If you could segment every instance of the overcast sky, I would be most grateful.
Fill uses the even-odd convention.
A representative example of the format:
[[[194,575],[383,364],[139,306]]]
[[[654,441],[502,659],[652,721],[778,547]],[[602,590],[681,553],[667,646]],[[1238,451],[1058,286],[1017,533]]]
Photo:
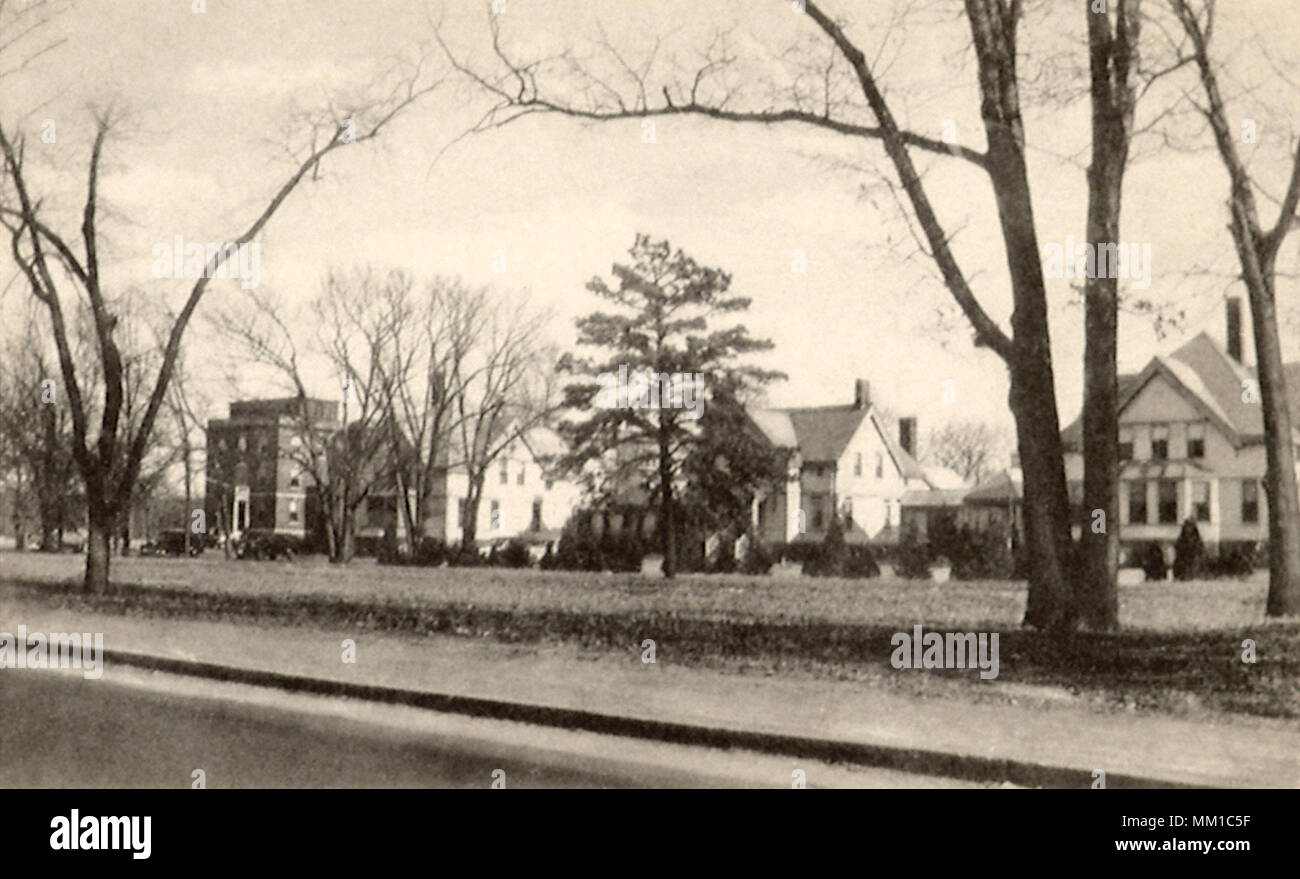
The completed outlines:
[[[969,332],[923,257],[918,257],[892,196],[873,169],[894,180],[878,145],[800,127],[745,127],[689,118],[660,119],[649,144],[638,121],[584,125],[568,118],[535,116],[446,147],[483,110],[482,98],[455,78],[399,119],[381,141],[331,155],[322,180],[297,191],[261,237],[261,289],[289,302],[304,302],[329,267],[405,267],[418,276],[447,274],[528,294],[555,314],[552,333],[562,345],[572,338],[572,320],[598,305],[583,285],[624,255],[636,232],[647,232],[733,274],[733,292],[754,299],[745,324],[777,345],[765,362],[791,376],[770,393],[778,406],[849,402],[855,376],[870,379],[875,397],[897,414],[917,413],[924,429],[957,415],[1007,423],[1005,370],[994,354],[971,347]],[[31,70],[0,85],[0,116],[21,127],[58,175],[44,178],[52,206],[76,209],[90,133],[86,103],[115,104],[127,117],[107,151],[108,275],[113,286],[142,285],[170,302],[185,294],[185,282],[151,278],[152,245],[175,239],[218,241],[241,232],[285,176],[289,165],[279,148],[288,102],[317,106],[327,90],[367,83],[377,69],[425,51],[432,71],[442,66],[431,23],[442,14],[448,44],[476,64],[490,61],[487,2],[435,4],[402,0],[210,0],[199,14],[188,0],[83,0],[55,23],[66,42]],[[1229,273],[1235,265],[1225,227],[1226,177],[1214,153],[1165,150],[1149,139],[1125,186],[1122,239],[1152,246],[1150,298],[1186,311],[1180,331],[1160,341],[1146,316],[1122,318],[1121,368],[1130,370],[1202,329],[1221,337],[1226,278],[1191,274],[1198,266]],[[719,25],[733,31],[735,51],[780,81],[780,60],[762,60],[817,31],[789,2],[575,2],[508,0],[500,19],[504,42],[527,56],[567,45],[590,48],[601,27],[632,65],[645,57],[651,33],[664,35],[660,58],[683,65]],[[827,1],[869,52],[905,126],[937,136],[950,118],[960,143],[983,148],[967,33],[960,15],[930,13],[891,31],[883,27],[890,5]],[[1282,190],[1298,95],[1271,66],[1296,71],[1300,22],[1293,0],[1234,0],[1223,5],[1215,52],[1229,64],[1232,96],[1257,85],[1233,123],[1255,116],[1260,142],[1241,147],[1270,192]],[[1010,307],[1003,252],[988,183],[977,169],[949,157],[922,157],[927,183],[975,291],[1005,327]],[[1036,216],[1041,244],[1083,238],[1088,106],[1076,105],[1027,108]],[[1062,423],[1074,419],[1081,396],[1082,312],[1064,279],[1048,279]],[[1032,11],[1021,46],[1026,53],[1056,53],[1047,70],[1055,75],[1086,64],[1083,12],[1063,0]],[[1150,94],[1139,115],[1144,123],[1196,81],[1180,72]],[[1285,247],[1281,268],[1294,271],[1300,237]],[[1294,310],[1296,283],[1283,279],[1279,293]],[[56,124],[56,143],[40,142],[41,124]],[[945,379],[956,382],[956,404],[941,398]],[[3,293],[8,301],[29,294],[16,281]],[[806,273],[791,271],[797,250],[806,253]],[[1288,332],[1288,358],[1300,356],[1295,332]],[[496,251],[505,253],[506,272],[492,271]],[[1276,209],[1265,197],[1260,206],[1271,224]],[[75,234],[76,214],[65,214],[63,229]],[[216,285],[211,296],[234,295],[230,286]],[[14,267],[0,261],[6,283]]]

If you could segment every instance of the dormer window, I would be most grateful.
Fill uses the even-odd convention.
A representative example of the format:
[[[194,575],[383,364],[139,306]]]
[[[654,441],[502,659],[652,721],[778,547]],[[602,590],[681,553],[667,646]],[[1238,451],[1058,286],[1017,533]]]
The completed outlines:
[[[1121,427],[1119,431],[1118,454],[1120,461],[1129,461],[1133,459],[1134,445],[1133,432],[1131,428]]]

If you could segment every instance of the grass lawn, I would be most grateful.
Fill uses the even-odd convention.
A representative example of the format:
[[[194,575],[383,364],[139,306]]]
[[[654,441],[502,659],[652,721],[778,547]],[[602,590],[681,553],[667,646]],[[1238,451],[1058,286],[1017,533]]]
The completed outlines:
[[[114,596],[86,598],[74,594],[84,556],[0,552],[0,583],[47,600],[130,613],[327,626],[354,626],[389,631],[490,637],[509,642],[568,642],[588,648],[630,650],[649,637],[670,661],[767,674],[796,670],[911,690],[922,695],[991,699],[1062,697],[1105,709],[1300,717],[1300,620],[1270,621],[1263,618],[1266,578],[1121,586],[1121,634],[1051,636],[1018,628],[1027,593],[1023,582],[981,581],[943,583],[894,579],[852,580],[688,574],[670,582],[656,576],[475,569],[382,568],[369,559],[338,568],[312,558],[291,563],[227,561],[213,554],[198,560],[143,558],[113,559]],[[1000,633],[1000,667],[997,681],[982,681],[972,671],[935,670],[900,672],[890,666],[891,636],[919,624],[927,630]],[[1241,662],[1242,640],[1255,640],[1258,662]]]

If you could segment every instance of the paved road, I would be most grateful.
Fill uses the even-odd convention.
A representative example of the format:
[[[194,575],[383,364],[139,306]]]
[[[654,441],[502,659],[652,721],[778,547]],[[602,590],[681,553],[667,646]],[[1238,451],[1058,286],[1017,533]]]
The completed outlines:
[[[506,787],[790,787],[798,769],[809,787],[963,787],[976,785],[887,771],[843,767],[745,752],[689,747],[441,714],[408,708],[310,696],[110,666],[100,680],[85,680],[76,672],[0,669],[0,787],[190,787],[194,770],[203,769],[208,787],[401,787],[488,788],[503,771]]]

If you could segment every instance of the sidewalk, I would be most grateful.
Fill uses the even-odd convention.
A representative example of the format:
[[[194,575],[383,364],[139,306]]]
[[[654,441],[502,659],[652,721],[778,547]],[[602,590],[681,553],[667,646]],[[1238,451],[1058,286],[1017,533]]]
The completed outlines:
[[[1248,718],[1212,723],[1159,716],[1099,713],[1068,704],[1045,708],[912,698],[854,683],[795,676],[732,674],[673,665],[671,643],[657,643],[655,664],[642,663],[640,645],[631,645],[624,654],[583,652],[568,646],[513,645],[481,639],[445,637],[418,638],[361,631],[329,631],[182,620],[123,617],[55,608],[0,592],[0,631],[14,631],[20,622],[31,631],[103,631],[105,650],[155,655],[328,680],[546,706],[623,717],[786,736],[834,740],[884,748],[917,749],[973,758],[1074,769],[1091,779],[1093,771],[1211,787],[1300,787],[1300,727],[1282,720]],[[356,664],[342,663],[342,641],[356,641]]]

